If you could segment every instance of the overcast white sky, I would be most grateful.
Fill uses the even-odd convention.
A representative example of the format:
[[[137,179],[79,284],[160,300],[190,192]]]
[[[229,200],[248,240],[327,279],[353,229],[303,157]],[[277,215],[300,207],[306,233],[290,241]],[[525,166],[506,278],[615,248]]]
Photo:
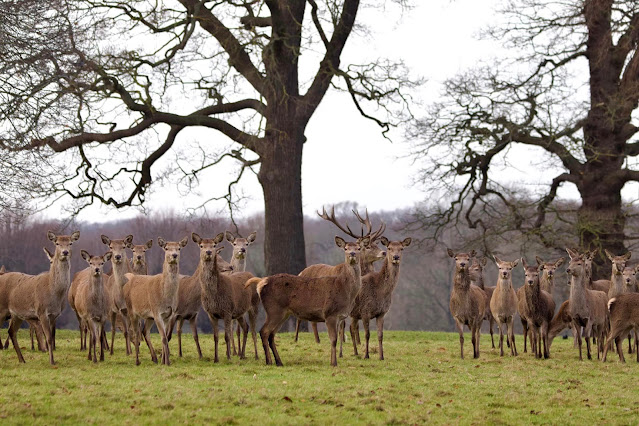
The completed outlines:
[[[410,159],[404,157],[409,147],[400,136],[392,143],[382,137],[380,130],[375,124],[361,117],[347,96],[329,92],[309,124],[306,133],[308,139],[304,149],[302,185],[304,213],[310,216],[323,205],[330,205],[344,201],[354,201],[371,211],[388,210],[411,206],[427,197],[412,181],[420,164],[413,165]],[[371,26],[372,39],[361,40],[351,39],[343,56],[348,61],[348,55],[374,50],[380,57],[403,58],[415,75],[425,77],[429,81],[415,98],[427,103],[435,100],[441,89],[440,84],[446,78],[494,53],[496,45],[474,39],[474,34],[494,18],[493,6],[496,0],[416,1],[418,5],[397,22],[390,18]],[[155,187],[147,199],[148,212],[165,211],[168,206],[177,212],[199,205],[201,199],[195,194],[185,197],[172,187]],[[242,212],[246,216],[264,209],[261,188],[255,175],[247,174],[238,188],[249,197]],[[204,199],[219,194],[226,186],[230,170],[220,168],[208,175],[199,191]],[[96,206],[83,212],[79,218],[91,221],[135,216],[139,212],[134,209],[116,211]],[[188,133],[186,138],[211,137],[211,132],[203,130],[206,134]],[[217,211],[216,204],[211,204],[209,211]]]

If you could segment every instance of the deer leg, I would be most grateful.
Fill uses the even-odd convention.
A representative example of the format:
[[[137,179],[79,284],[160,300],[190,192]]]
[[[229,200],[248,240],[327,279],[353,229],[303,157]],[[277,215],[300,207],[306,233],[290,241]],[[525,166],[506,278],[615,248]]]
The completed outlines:
[[[178,320],[177,315],[173,315],[169,320],[167,327],[167,339],[169,343],[171,341],[174,326],[177,321]]]
[[[256,333],[257,335],[256,325],[257,313],[257,309],[255,309],[251,308],[248,313],[249,321],[250,328],[253,341],[254,344],[255,358],[257,361],[259,359],[257,345],[257,340]]]
[[[91,332],[91,341],[93,350],[92,352],[93,362],[97,364],[97,350],[96,352],[97,343],[99,336],[97,324],[92,320],[90,320]]]
[[[130,319],[133,327],[134,333],[133,339],[134,338],[135,353],[136,365],[140,365],[139,355],[140,333],[140,322],[138,318],[132,318]]]
[[[50,364],[55,365],[53,354],[53,349],[52,332],[51,321],[48,315],[43,315],[39,318],[47,340],[49,356]]]
[[[379,358],[380,360],[384,360],[383,348],[383,336],[384,316],[382,315],[376,318],[377,325],[377,329],[379,352]]]
[[[151,341],[150,336],[150,331],[154,320],[149,319],[145,319],[144,322],[143,328],[141,332],[149,349],[151,356],[153,362],[157,364],[158,362],[157,356]]]
[[[288,317],[284,312],[275,311],[269,313],[267,309],[266,314],[266,318],[260,332],[262,343],[265,353],[265,359],[266,365],[273,365],[273,360],[271,356],[271,351],[273,352],[273,356],[277,365],[282,367],[282,363],[276,348],[275,339],[274,340],[275,334]]]
[[[365,333],[365,359],[369,359],[369,349],[370,329],[370,319],[368,318],[362,318],[362,322]]]
[[[55,350],[56,350],[55,338],[56,334],[56,320],[57,319],[53,318],[50,320],[51,324],[51,339],[52,349]]]
[[[497,321],[497,326],[499,330],[499,337],[500,341],[499,345],[500,351],[500,356],[502,356],[504,355],[503,346],[503,334],[502,323],[499,321]]]
[[[514,317],[511,317],[508,322],[508,328],[509,336],[511,343],[511,354],[515,356],[518,356],[518,352],[516,348],[516,344],[514,332]]]
[[[360,345],[361,343],[361,341],[359,331],[359,321],[357,321],[355,325],[355,336],[357,345]]]
[[[634,343],[634,350],[636,354],[637,362],[639,362],[639,343],[637,340],[638,335],[639,335],[638,331],[639,331],[636,327],[634,330],[634,338],[635,336]]]
[[[311,322],[311,324],[313,331],[315,339],[315,341],[318,345],[320,343],[320,339],[316,322]]]
[[[236,348],[234,336],[234,328],[235,320],[231,320],[231,326],[230,324],[231,329],[231,333],[230,334],[231,338],[232,350],[232,355],[236,355],[238,354]],[[225,339],[226,337],[226,330],[225,331]],[[238,328],[238,332],[239,334],[239,330]],[[238,350],[240,349],[238,348],[237,348]],[[226,325],[225,328],[226,329]]]
[[[494,319],[491,314],[489,318],[489,330],[491,337],[492,350],[493,349],[495,349],[494,337],[493,328],[495,322]]]
[[[551,356],[549,355],[548,338],[549,324],[545,322],[541,324],[541,341],[543,344],[543,355],[544,359],[547,359]]]
[[[111,336],[110,351],[110,355],[113,355],[114,351],[114,343],[116,328],[116,321],[117,315],[113,310],[110,314],[111,326]]]
[[[326,324],[328,331],[329,338],[331,345],[331,366],[337,366],[337,359],[336,348],[338,337],[338,321],[337,317],[330,317],[326,319]],[[368,337],[367,342],[368,344]]]
[[[35,351],[34,332],[34,327],[30,322],[29,325],[29,331],[31,343],[31,350],[34,351]]]
[[[295,335],[294,342],[298,342],[299,329],[300,327],[301,321],[298,317],[296,320],[295,333]]]
[[[239,320],[237,320],[237,325],[235,328],[235,336],[236,337],[232,336],[233,339],[237,338],[238,351],[242,344],[241,343],[241,331],[245,332],[245,336],[248,337],[248,325],[246,325],[246,321],[242,315],[242,318],[247,328],[244,330],[244,326],[240,326]],[[245,350],[246,342],[244,342],[244,346],[242,349],[242,358],[240,359],[245,359]]]
[[[170,351],[166,334],[166,322],[164,318],[160,315],[157,316],[160,317],[156,319],[155,322],[161,337],[163,349],[162,356],[162,364],[170,367]]]
[[[232,319],[228,318],[223,318],[224,324],[224,337],[226,345],[226,350],[227,360],[231,360],[231,344],[233,340],[232,335],[233,331],[232,330]]]
[[[47,351],[46,342],[44,335],[41,325],[39,322],[34,322],[34,328],[35,334],[38,344],[38,350],[41,352],[45,352]]]
[[[463,344],[464,346],[463,326],[455,317],[456,328],[457,327],[459,333],[460,347],[461,355],[461,359],[465,358],[464,357]]]
[[[582,347],[581,332],[581,328],[580,326],[575,324],[573,328],[575,332],[576,339],[578,344],[579,352],[579,360],[581,361],[583,360],[582,355]]]
[[[214,338],[214,363],[218,363],[219,362],[218,353],[218,344],[219,338],[218,319],[214,318],[210,315],[209,316],[212,325]]]
[[[354,354],[356,356],[358,356],[357,342],[356,335],[356,331],[358,327],[358,324],[359,320],[354,318],[351,318],[350,330],[352,343],[353,344]]]
[[[24,357],[21,352],[19,344],[17,340],[17,333],[23,321],[16,316],[12,316],[9,323],[8,330],[9,338],[10,338],[17,355],[20,363],[25,363]]]
[[[343,346],[344,338],[345,324],[345,320],[341,320],[338,322],[338,326],[339,346],[339,357],[342,358],[343,356]]]
[[[199,360],[200,359],[202,359],[202,354],[199,342],[199,340],[197,328],[197,315],[195,315],[189,319],[189,321],[192,333],[198,353]]]
[[[238,349],[241,347],[241,354],[240,359],[246,359],[246,354],[245,354],[248,335],[249,327],[244,317],[245,316],[242,316],[238,318],[238,333],[239,331],[239,327],[241,327],[242,331],[242,343],[240,347],[240,345],[239,339],[238,342]],[[239,333],[238,336],[239,338]]]
[[[182,346],[181,341],[182,333],[183,321],[184,321],[182,317],[180,317],[177,321],[177,331],[176,329],[178,340],[178,356],[181,357],[183,356],[182,351]],[[172,329],[171,325],[176,321],[174,320],[173,319],[169,326],[169,332],[168,330],[169,335],[172,334]],[[170,340],[169,336],[167,336],[167,340],[169,341]]]
[[[121,312],[121,316],[123,325],[123,332],[125,339],[126,351],[126,355],[130,355],[132,353],[130,345],[129,327],[128,318],[126,312]]]
[[[587,349],[587,356],[590,361],[592,359],[591,352],[590,338],[592,330],[592,324],[590,320],[591,319],[589,319],[584,329],[584,333]]]
[[[527,351],[527,347],[528,329],[527,322],[522,316],[521,320],[523,332],[524,348],[523,352],[526,353]],[[532,338],[531,341],[531,351],[533,350],[532,345]]]
[[[93,343],[92,338],[93,336],[91,328],[87,326],[87,330],[86,330],[89,335],[88,340],[87,360],[91,361],[92,359],[91,352],[93,347],[92,344]]]

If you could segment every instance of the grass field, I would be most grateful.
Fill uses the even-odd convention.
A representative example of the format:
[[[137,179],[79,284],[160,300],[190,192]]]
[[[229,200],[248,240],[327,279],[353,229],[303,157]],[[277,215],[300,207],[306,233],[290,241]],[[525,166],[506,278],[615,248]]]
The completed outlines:
[[[122,335],[117,335],[115,355],[96,365],[86,360],[86,352],[79,352],[79,332],[61,330],[58,335],[57,366],[49,366],[47,354],[23,350],[27,364],[19,365],[13,348],[0,352],[0,424],[56,424],[63,423],[130,424],[187,423],[242,424],[253,422],[272,424],[328,424],[339,423],[380,424],[433,422],[451,424],[510,424],[533,423],[576,424],[591,423],[636,424],[639,418],[638,364],[628,355],[626,365],[619,363],[615,353],[605,365],[597,361],[579,361],[571,340],[555,339],[551,360],[536,360],[528,354],[499,358],[497,350],[489,350],[490,338],[482,335],[482,351],[480,360],[459,359],[458,335],[449,333],[419,332],[385,332],[385,361],[379,361],[374,351],[370,360],[353,357],[351,345],[335,369],[329,366],[329,347],[325,333],[322,344],[316,345],[308,332],[295,344],[291,334],[280,333],[278,340],[284,368],[265,366],[261,347],[259,362],[253,359],[212,362],[212,336],[200,334],[205,359],[198,361],[191,334],[183,335],[185,357],[177,358],[176,341],[171,342],[173,364],[169,368],[151,363],[146,346],[141,346],[141,365],[136,367],[131,357],[124,356]],[[19,338],[23,346],[27,347],[28,333],[22,329]],[[473,354],[467,333],[465,354]],[[521,336],[517,336],[521,352]]]

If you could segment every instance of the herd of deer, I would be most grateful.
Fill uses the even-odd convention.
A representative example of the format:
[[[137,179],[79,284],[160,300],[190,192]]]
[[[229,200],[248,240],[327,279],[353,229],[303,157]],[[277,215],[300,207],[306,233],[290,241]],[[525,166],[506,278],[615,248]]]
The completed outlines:
[[[318,343],[316,322],[326,322],[331,343],[331,365],[337,365],[336,343],[339,337],[341,357],[345,319],[352,318],[350,329],[355,355],[359,341],[358,321],[362,320],[365,332],[365,358],[369,357],[369,322],[376,318],[378,330],[379,358],[384,359],[382,342],[384,318],[390,307],[392,294],[398,282],[402,252],[411,242],[410,237],[400,241],[390,241],[384,236],[385,224],[374,231],[367,213],[365,218],[353,211],[361,225],[360,235],[336,221],[334,208],[329,216],[325,210],[319,215],[356,240],[351,243],[336,235],[335,242],[344,252],[345,262],[336,266],[312,265],[297,275],[281,274],[260,278],[246,271],[247,247],[257,238],[254,232],[246,238],[237,238],[228,231],[208,240],[193,232],[191,238],[200,248],[199,265],[192,276],[179,274],[180,251],[188,244],[188,237],[174,243],[157,238],[158,246],[165,251],[162,274],[149,276],[145,252],[152,247],[152,240],[143,245],[133,245],[133,235],[118,240],[101,235],[102,242],[109,247],[105,255],[95,256],[82,249],[81,255],[89,267],[76,273],[71,281],[70,260],[73,243],[80,238],[79,231],[67,236],[47,232],[48,239],[55,244],[55,252],[44,249],[50,261],[50,270],[37,276],[0,270],[0,325],[9,319],[8,338],[2,349],[7,349],[11,340],[20,362],[25,362],[17,340],[17,333],[23,321],[27,321],[37,342],[40,351],[48,351],[50,363],[54,365],[55,323],[68,301],[80,324],[80,350],[86,350],[88,337],[88,360],[104,360],[105,349],[113,354],[116,329],[120,328],[124,336],[126,355],[132,354],[130,342],[134,343],[136,364],[140,365],[139,354],[140,339],[144,338],[154,362],[159,362],[149,336],[150,329],[155,323],[162,341],[161,363],[170,365],[169,342],[176,322],[180,357],[182,356],[181,333],[184,320],[189,320],[199,357],[203,358],[196,326],[196,319],[201,306],[208,315],[212,325],[215,348],[214,362],[218,362],[218,321],[223,320],[227,359],[231,359],[231,344],[235,353],[235,340],[232,335],[233,325],[237,321],[238,355],[244,359],[248,330],[251,329],[257,360],[256,320],[260,301],[266,313],[266,319],[260,334],[267,364],[272,364],[271,351],[277,365],[282,365],[275,342],[275,334],[290,315],[312,322]],[[224,237],[234,246],[231,263],[226,262],[219,255]],[[106,338],[105,325],[108,320],[111,325],[111,343]],[[109,260],[112,265],[111,275],[105,274],[102,269]],[[374,271],[373,262],[384,259],[380,271]],[[132,259],[128,258],[127,249],[132,250]],[[380,250],[378,241],[386,247]]]
[[[483,269],[487,261],[486,257],[478,258],[474,250],[469,253],[455,253],[449,248],[446,253],[455,260],[455,269],[450,300],[450,310],[459,332],[462,359],[464,338],[462,329],[466,325],[470,329],[475,359],[479,357],[480,328],[484,320],[489,322],[492,345],[494,349],[493,324],[497,322],[500,338],[499,343],[500,355],[504,355],[503,342],[504,326],[507,326],[507,342],[512,355],[517,355],[513,326],[515,314],[519,312],[524,332],[524,352],[526,352],[526,340],[530,329],[531,349],[537,358],[549,358],[552,340],[564,329],[571,327],[582,361],[582,332],[586,342],[588,359],[592,359],[590,336],[597,345],[597,357],[605,362],[609,348],[614,342],[621,362],[625,362],[621,341],[627,334],[629,342],[628,352],[632,354],[631,333],[635,335],[634,349],[639,363],[639,290],[636,276],[639,271],[639,265],[632,267],[626,265],[631,256],[630,252],[617,257],[605,249],[605,254],[612,263],[611,280],[592,280],[592,261],[597,251],[587,251],[583,253],[566,248],[570,261],[566,270],[570,278],[570,297],[560,307],[556,315],[552,294],[555,272],[564,262],[564,257],[552,262],[545,262],[536,256],[537,265],[528,265],[525,259],[521,259],[525,274],[524,285],[515,293],[512,281],[512,270],[518,265],[518,260],[509,262],[494,258],[498,269],[497,286],[489,287],[484,286]]]

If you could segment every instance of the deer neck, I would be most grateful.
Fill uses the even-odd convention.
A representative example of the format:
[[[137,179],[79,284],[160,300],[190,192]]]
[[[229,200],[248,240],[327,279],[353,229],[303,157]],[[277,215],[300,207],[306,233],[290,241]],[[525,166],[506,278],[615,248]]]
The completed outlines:
[[[467,270],[456,270],[453,281],[454,287],[455,290],[465,292],[469,290],[471,284],[470,275]]]
[[[380,274],[383,280],[383,284],[389,292],[392,292],[395,288],[398,282],[400,269],[400,263],[394,264],[390,259],[386,258],[382,267]]]
[[[496,290],[506,292],[511,290],[512,288],[512,277],[504,278],[500,274],[499,278],[498,278]]]
[[[102,300],[104,292],[103,279],[102,272],[97,276],[91,273],[91,281],[90,290],[91,298],[96,301]]]
[[[179,282],[179,263],[172,264],[165,261],[163,267],[162,277],[163,285],[163,292],[165,300],[170,300],[174,299],[177,294]]]
[[[552,294],[552,290],[554,286],[554,278],[552,278],[545,272],[541,275],[540,282],[540,289]]]
[[[541,290],[539,281],[535,281],[532,285],[524,284],[524,289],[527,303],[529,308],[539,305],[540,293]]]
[[[218,290],[219,278],[218,259],[217,255],[213,255],[212,260],[210,261],[204,261],[202,259],[200,263],[199,274],[202,293],[212,294],[216,294]]]
[[[476,279],[471,279],[471,284],[473,284],[478,287],[482,289],[485,289],[483,274],[480,273],[477,277]]]
[[[372,272],[374,272],[374,269],[373,262],[368,262],[364,260],[366,259],[361,258],[360,261],[360,265],[361,273],[362,275],[366,275]]]
[[[578,315],[582,316],[584,315],[588,316],[588,306],[586,296],[586,285],[589,278],[584,274],[580,276],[571,276],[570,301],[570,311],[573,316]]]
[[[135,262],[132,258],[131,262],[131,266],[130,268],[132,273],[139,275],[148,275],[148,266],[146,262],[144,261],[139,262]]]
[[[60,296],[66,294],[71,283],[70,274],[70,257],[65,261],[61,261],[57,252],[50,266],[50,283],[52,292]]]
[[[361,287],[361,267],[359,261],[352,264],[347,262],[341,264],[342,270],[338,273],[347,280],[347,286],[350,290],[351,299],[355,298]]]
[[[243,273],[246,269],[246,253],[245,256],[241,259],[237,258],[234,254],[232,257],[231,262],[230,264],[233,269],[234,272],[238,271]]]
[[[613,272],[611,278],[612,286],[611,284],[611,289],[615,289],[617,295],[625,292],[625,283],[623,275],[618,275]]]
[[[127,282],[125,275],[128,272],[130,272],[129,262],[125,255],[119,264],[112,261],[113,276],[118,286],[121,287]]]

